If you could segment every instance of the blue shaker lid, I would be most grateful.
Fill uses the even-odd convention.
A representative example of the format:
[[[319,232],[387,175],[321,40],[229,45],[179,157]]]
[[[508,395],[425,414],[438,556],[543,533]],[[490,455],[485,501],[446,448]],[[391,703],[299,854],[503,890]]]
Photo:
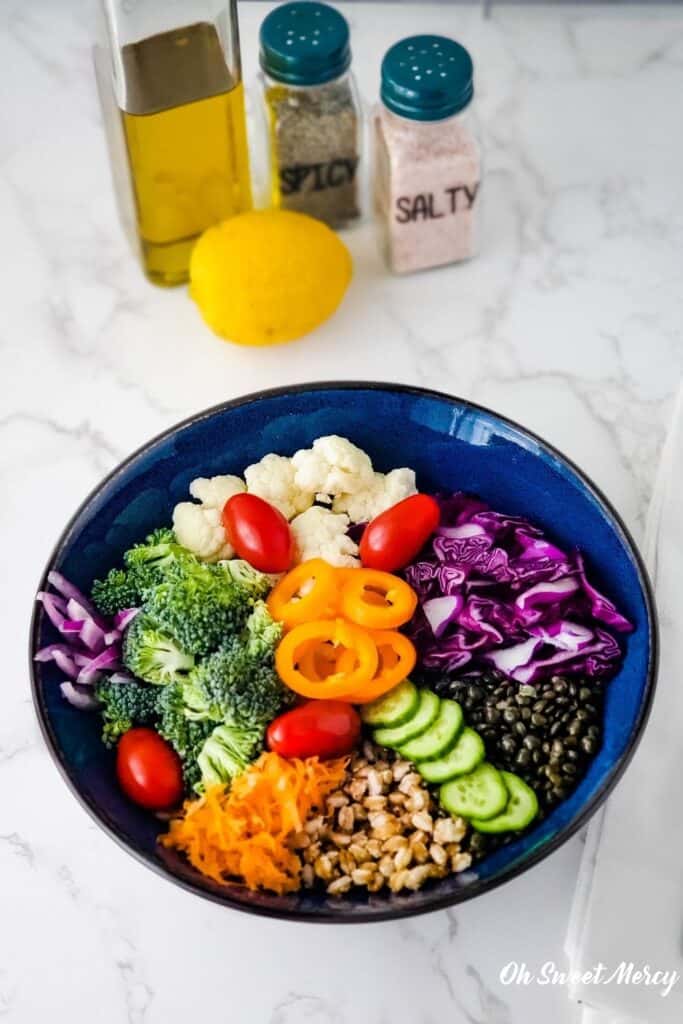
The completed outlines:
[[[401,40],[388,50],[383,60],[381,70],[381,96],[383,104],[391,111],[406,118],[423,121],[435,121],[451,116],[466,107],[473,96],[473,65],[469,52],[455,40],[436,35],[418,35]]]
[[[294,85],[312,85],[324,83],[338,77],[349,68],[351,60],[348,22],[338,11],[329,5],[311,0],[297,0],[279,5],[266,16],[260,29],[260,64],[266,74],[283,83]]]

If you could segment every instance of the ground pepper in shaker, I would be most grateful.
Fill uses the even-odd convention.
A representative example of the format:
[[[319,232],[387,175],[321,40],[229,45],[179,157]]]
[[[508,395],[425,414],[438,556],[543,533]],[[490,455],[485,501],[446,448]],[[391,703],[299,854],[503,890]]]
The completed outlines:
[[[359,216],[357,171],[360,157],[361,122],[360,107],[350,68],[351,58],[348,23],[338,11],[324,3],[297,0],[277,7],[264,18],[260,34],[260,55],[262,88],[268,135],[270,192],[272,206],[308,214],[324,221],[331,227],[340,227]]]
[[[473,65],[468,51],[454,40],[434,35],[423,35],[406,38],[390,48],[383,59],[381,75],[381,100],[373,119],[375,150],[374,191],[375,207],[385,258],[393,272],[405,273],[469,259],[477,252],[480,215],[481,151],[471,105],[473,93]]]

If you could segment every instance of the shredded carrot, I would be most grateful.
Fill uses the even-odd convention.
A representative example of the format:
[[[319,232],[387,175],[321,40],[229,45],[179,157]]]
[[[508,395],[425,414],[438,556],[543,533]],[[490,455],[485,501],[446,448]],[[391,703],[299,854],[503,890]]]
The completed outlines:
[[[341,785],[345,776],[348,758],[321,761],[316,757],[305,759],[285,759],[274,752],[264,753],[242,774],[234,780],[229,790],[219,785],[208,788],[202,797],[185,803],[181,816],[171,820],[168,834],[160,836],[161,843],[184,853],[192,865],[203,874],[221,884],[241,882],[251,889],[266,889],[280,894],[297,890],[301,884],[301,859],[288,845],[294,832],[301,831],[311,814],[323,811],[326,796]]]

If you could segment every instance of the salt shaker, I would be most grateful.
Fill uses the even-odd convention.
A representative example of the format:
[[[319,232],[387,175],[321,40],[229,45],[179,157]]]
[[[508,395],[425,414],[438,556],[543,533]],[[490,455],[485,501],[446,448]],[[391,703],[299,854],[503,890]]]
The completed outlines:
[[[472,109],[473,85],[473,65],[468,51],[453,39],[432,35],[420,35],[404,39],[390,48],[384,58],[381,71],[381,100],[373,119],[375,151],[374,182],[375,212],[380,229],[382,245],[388,266],[396,273],[405,273],[470,259],[477,252],[480,218],[481,150]]]
[[[312,215],[336,229],[359,216],[357,172],[360,158],[361,122],[360,105],[350,68],[351,56],[348,25],[344,17],[329,5],[311,0],[295,1],[277,6],[264,20],[260,34],[261,85],[268,139],[270,200],[273,206]]]

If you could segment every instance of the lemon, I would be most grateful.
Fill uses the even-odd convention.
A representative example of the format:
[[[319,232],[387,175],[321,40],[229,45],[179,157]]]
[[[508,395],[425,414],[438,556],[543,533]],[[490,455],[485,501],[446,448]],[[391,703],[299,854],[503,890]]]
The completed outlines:
[[[341,301],[351,278],[352,264],[348,249],[333,231],[323,223],[305,215],[283,210],[264,210],[240,214],[205,231],[193,249],[190,265],[190,293],[210,328],[221,337],[239,344],[255,346],[277,344],[295,339],[312,330],[332,314]]]

